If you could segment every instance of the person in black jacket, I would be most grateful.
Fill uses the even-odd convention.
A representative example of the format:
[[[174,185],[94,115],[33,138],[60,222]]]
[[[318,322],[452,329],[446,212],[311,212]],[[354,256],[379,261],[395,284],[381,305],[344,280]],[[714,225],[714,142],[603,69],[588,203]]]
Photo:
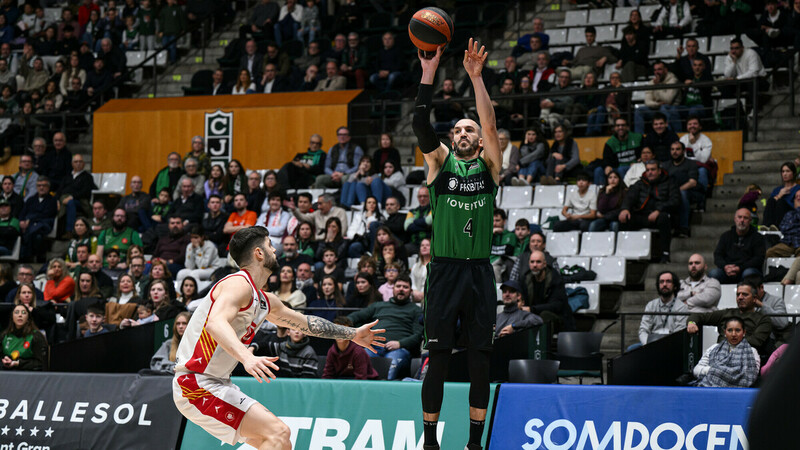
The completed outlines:
[[[172,210],[169,216],[176,217],[180,217],[183,221],[184,228],[200,224],[203,218],[203,198],[194,192],[195,187],[193,181],[188,178],[184,178],[181,182],[180,187],[181,195],[178,199],[174,201]]]
[[[374,86],[383,91],[387,91],[396,87],[398,82],[402,82],[405,67],[404,60],[399,50],[395,46],[395,38],[394,34],[390,32],[386,32],[382,37],[383,47],[375,57],[374,72],[369,79]]]
[[[549,326],[548,330],[567,331],[575,330],[575,324],[571,309],[569,305],[564,282],[559,272],[546,264],[545,255],[540,251],[534,251],[530,254],[529,265],[530,271],[525,277],[524,290],[525,288],[524,305],[520,309],[539,315],[545,323]]]
[[[746,277],[752,275],[760,276],[766,252],[766,244],[764,238],[751,224],[752,217],[749,208],[740,208],[735,213],[733,227],[721,235],[714,253],[714,262],[717,267],[709,271],[709,276],[718,280],[724,284],[730,284],[737,283]]]
[[[649,148],[655,156],[655,159],[661,162],[667,162],[671,161],[670,148],[671,144],[680,139],[677,135],[667,124],[667,116],[660,112],[653,113],[653,120],[652,124],[653,132],[647,133],[642,143],[642,148]]]
[[[21,252],[21,259],[25,260],[29,260],[34,254],[39,255],[42,240],[52,230],[57,212],[58,208],[57,201],[50,193],[50,180],[45,176],[40,176],[36,184],[37,194],[26,201],[20,215],[20,227],[23,233],[22,247]]]
[[[658,228],[662,251],[661,263],[670,263],[671,225],[671,214],[675,214],[680,204],[680,198],[679,188],[664,170],[659,167],[659,161],[651,160],[645,163],[645,174],[629,190],[624,200],[622,210],[619,216],[621,230],[636,230],[653,227]]]
[[[222,198],[215,194],[209,196],[207,204],[208,211],[204,216],[201,223],[202,228],[207,239],[215,244],[221,257],[227,254],[227,246],[229,239],[223,231],[228,215],[221,212],[222,202]]]
[[[57,192],[57,197],[60,203],[59,216],[66,216],[66,225],[65,229],[68,231],[72,230],[78,213],[88,214],[91,210],[89,203],[91,196],[92,190],[97,188],[91,174],[84,170],[85,163],[81,154],[72,155],[72,173],[64,177]]]
[[[756,43],[760,48],[769,49],[790,46],[793,42],[793,36],[786,36],[783,31],[789,23],[790,16],[786,10],[780,8],[777,0],[765,0],[765,10],[763,11],[756,27],[746,31],[746,35]]]
[[[5,200],[11,205],[11,215],[15,217],[19,217],[19,213],[21,212],[24,202],[22,197],[14,191],[14,181],[13,177],[6,175],[2,180],[2,191],[0,191],[0,199]]]
[[[53,136],[53,148],[46,151],[40,164],[47,169],[41,171],[37,170],[40,176],[45,175],[50,179],[51,189],[57,190],[61,181],[65,177],[71,173],[72,169],[71,161],[73,156],[66,146],[66,137],[64,133],[60,132],[56,132]]]
[[[635,81],[640,77],[647,77],[649,66],[648,58],[649,54],[649,41],[639,40],[636,30],[631,26],[627,26],[623,31],[624,38],[621,43],[620,52],[620,58],[615,65],[616,69],[621,69],[622,82],[631,82]]]
[[[678,77],[681,82],[691,79],[697,75],[693,70],[693,64],[694,60],[699,59],[703,60],[704,64],[703,74],[705,79],[706,74],[710,78],[712,74],[712,65],[710,59],[699,51],[699,44],[696,38],[687,38],[685,42],[685,55],[684,52],[684,47],[679,46],[677,50],[677,59],[671,65],[669,70]]]

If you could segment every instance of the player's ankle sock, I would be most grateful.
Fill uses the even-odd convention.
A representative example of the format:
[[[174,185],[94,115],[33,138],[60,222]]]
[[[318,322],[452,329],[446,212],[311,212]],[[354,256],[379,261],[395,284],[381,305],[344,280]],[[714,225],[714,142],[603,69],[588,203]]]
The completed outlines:
[[[424,444],[427,446],[438,446],[438,441],[436,432],[437,430],[438,421],[429,421],[423,420],[424,434]]]
[[[483,432],[484,430],[485,420],[481,421],[470,419],[470,426],[469,439],[468,443],[476,445],[480,448],[480,443],[482,439]]]

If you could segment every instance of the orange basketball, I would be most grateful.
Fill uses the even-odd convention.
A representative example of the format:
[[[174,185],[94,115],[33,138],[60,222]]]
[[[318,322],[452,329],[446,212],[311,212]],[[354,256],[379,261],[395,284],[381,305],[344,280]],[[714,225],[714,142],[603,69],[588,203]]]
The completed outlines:
[[[452,38],[454,27],[453,22],[449,15],[441,9],[433,7],[428,7],[417,11],[413,16],[409,24],[409,35],[412,42],[417,48],[425,52],[436,52],[437,48],[448,43]]]

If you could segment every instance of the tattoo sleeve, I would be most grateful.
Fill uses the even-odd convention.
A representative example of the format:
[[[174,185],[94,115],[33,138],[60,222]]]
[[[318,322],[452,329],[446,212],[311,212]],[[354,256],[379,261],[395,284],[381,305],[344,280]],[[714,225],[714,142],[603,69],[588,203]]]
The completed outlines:
[[[335,324],[325,319],[315,316],[306,316],[307,322],[307,326],[288,317],[282,317],[277,320],[283,322],[290,328],[296,329],[306,334],[324,338],[352,340],[355,336],[356,330],[353,328]]]

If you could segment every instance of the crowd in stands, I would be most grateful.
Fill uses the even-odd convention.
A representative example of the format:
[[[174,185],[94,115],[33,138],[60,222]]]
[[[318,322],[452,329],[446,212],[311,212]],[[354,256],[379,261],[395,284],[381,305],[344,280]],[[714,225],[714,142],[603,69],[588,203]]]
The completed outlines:
[[[174,151],[148,187],[137,174],[130,174],[130,192],[112,205],[91,197],[93,183],[80,155],[71,155],[64,132],[36,138],[20,160],[19,172],[3,178],[0,200],[0,255],[11,255],[19,237],[21,251],[15,282],[8,266],[0,264],[0,298],[18,305],[3,339],[4,367],[43,368],[42,345],[175,318],[173,337],[154,355],[152,369],[169,370],[188,318],[213,282],[236,270],[226,255],[231,234],[249,225],[268,227],[281,268],[265,287],[287,305],[348,325],[380,319],[387,330],[387,347],[374,354],[343,340],[332,344],[323,368],[303,333],[264,327],[250,345],[255,354],[281,356],[281,375],[370,378],[378,377],[369,357],[389,358],[388,378],[409,374],[410,359],[419,355],[426,264],[431,261],[431,197],[425,185],[410,191],[403,186],[421,184],[421,173],[405,173],[390,133],[381,135],[377,150],[362,149],[344,125],[327,151],[319,134],[310,135],[308,149],[263,175],[233,158],[225,167],[211,163],[202,136],[194,136],[185,155]],[[714,123],[709,89],[691,84],[710,80],[710,60],[697,51],[697,39],[687,38],[674,64],[647,60],[653,36],[681,36],[699,12],[672,0],[648,26],[637,11],[632,12],[620,49],[596,45],[593,27],[586,27],[586,45],[574,55],[547,51],[549,38],[540,18],[534,20],[534,33],[522,37],[500,72],[489,72],[503,152],[502,186],[523,186],[574,183],[559,218],[540,226],[519,218],[510,232],[507,210],[495,209],[491,259],[504,304],[498,316],[497,338],[546,323],[551,331],[574,331],[576,324],[564,274],[546,248],[545,230],[556,232],[657,229],[660,252],[654,261],[670,262],[672,237],[688,238],[691,210],[700,210],[717,177],[712,140],[701,130]],[[655,280],[659,298],[649,302],[644,312],[687,312],[690,317],[645,315],[639,331],[639,346],[683,328],[694,334],[704,324],[719,326],[722,343],[709,349],[695,372],[700,385],[751,385],[763,361],[792,331],[785,317],[766,316],[787,311],[782,299],[763,291],[764,257],[800,254],[800,202],[794,161],[781,167],[781,184],[769,195],[761,224],[779,229],[783,238],[769,246],[752,222],[761,188],[752,186],[735,213],[734,226],[720,237],[711,271],[700,254],[688,260],[688,279],[666,271]],[[283,6],[263,0],[240,32],[235,84],[226,84],[224,68],[215,72],[208,95],[373,87],[378,90],[400,88],[413,68],[404,62],[392,33],[382,34],[380,55],[370,54],[357,34],[362,22],[352,1],[331,15],[312,0],[303,5],[290,0]],[[453,122],[469,113],[455,80],[444,78],[434,111],[437,131],[446,134]],[[725,78],[764,77],[763,51],[745,50],[740,39],[733,39],[726,64]],[[644,78],[652,85],[684,83],[686,87],[649,90],[635,109],[629,93],[580,93]],[[532,107],[541,122],[523,129],[520,103],[503,96],[530,92],[553,92]],[[582,166],[576,134],[608,137],[601,158]],[[74,61],[93,51],[113,53],[134,41],[127,32],[121,43],[108,36],[81,43]],[[69,243],[64,257],[50,259],[38,275],[28,263],[43,260],[48,240],[54,234]],[[721,284],[737,283],[737,308],[717,310]],[[122,15],[128,26],[148,24],[139,14],[150,6],[142,0],[137,14],[125,14],[136,2],[128,1]],[[5,61],[0,48],[0,74],[31,61],[31,72],[37,72],[35,58]],[[168,0],[156,16],[156,36],[162,15],[180,15],[173,0]],[[778,13],[789,17],[778,34],[788,35],[800,8]],[[778,48],[771,30],[756,41],[766,49]],[[739,13],[709,6],[704,17],[734,15]],[[302,54],[290,58],[284,47],[301,40]],[[784,285],[796,283],[799,263],[783,279]],[[530,57],[535,69],[518,70],[518,62]],[[102,71],[110,56],[95,59],[94,70]],[[774,2],[767,1],[768,19],[777,13]],[[26,41],[22,55],[40,50]],[[84,14],[92,28],[99,13]],[[143,34],[137,45],[150,46],[147,34]],[[520,147],[513,143],[516,131],[522,130]],[[605,65],[614,65],[607,81]],[[20,341],[32,344],[20,353]],[[727,376],[740,367],[739,378]],[[309,189],[325,189],[319,197]]]

